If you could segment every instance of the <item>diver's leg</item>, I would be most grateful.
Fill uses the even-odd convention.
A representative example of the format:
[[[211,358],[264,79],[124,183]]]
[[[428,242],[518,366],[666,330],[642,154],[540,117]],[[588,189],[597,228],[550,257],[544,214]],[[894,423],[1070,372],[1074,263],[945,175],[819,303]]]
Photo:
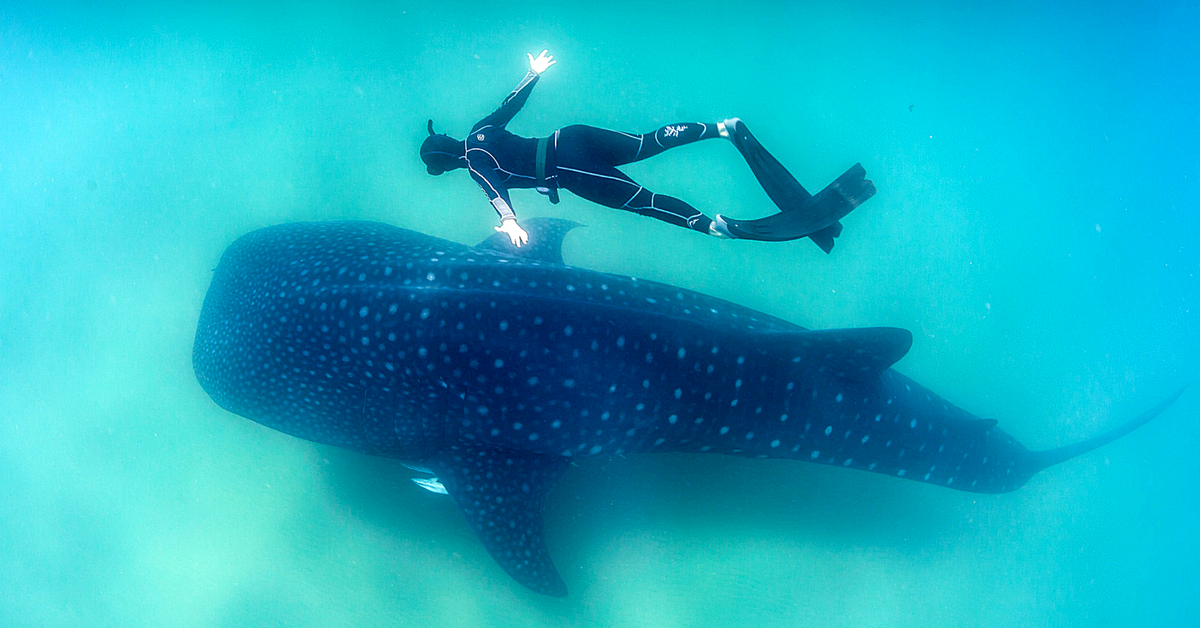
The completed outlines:
[[[566,189],[587,200],[607,207],[629,211],[704,233],[715,235],[710,229],[714,222],[698,210],[677,198],[651,192],[615,168],[607,165],[593,162],[585,166],[577,164],[570,165],[558,164],[559,184]]]
[[[581,125],[565,128],[562,133],[570,133],[559,141],[570,141],[611,166],[615,167],[642,160],[659,154],[666,150],[702,140],[722,137],[715,123],[704,123],[684,122],[664,126],[650,133],[634,134]]]

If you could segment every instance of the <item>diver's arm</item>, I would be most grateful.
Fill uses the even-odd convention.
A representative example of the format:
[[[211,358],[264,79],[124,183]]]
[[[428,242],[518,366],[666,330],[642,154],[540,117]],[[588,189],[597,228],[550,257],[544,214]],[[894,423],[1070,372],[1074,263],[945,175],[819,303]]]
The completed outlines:
[[[513,245],[519,247],[528,242],[528,233],[518,225],[509,198],[507,188],[501,183],[495,169],[486,169],[483,173],[471,167],[469,171],[472,177],[480,186],[488,196],[491,203],[501,219],[501,226],[494,228],[498,232],[503,233],[509,237]]]
[[[488,127],[504,128],[525,104],[539,75],[530,69],[518,85],[503,102],[499,108],[477,123],[472,129],[473,133]]]
[[[556,62],[551,55],[547,55],[544,49],[541,54],[536,58],[527,53],[530,64],[530,69],[515,89],[511,92],[498,109],[483,119],[472,128],[472,133],[488,126],[502,128],[507,125],[526,103],[541,73]]]
[[[507,188],[503,185],[497,172],[491,168],[477,169],[469,164],[468,168],[471,178],[478,184],[488,197],[492,205],[502,220],[516,219],[513,211]]]

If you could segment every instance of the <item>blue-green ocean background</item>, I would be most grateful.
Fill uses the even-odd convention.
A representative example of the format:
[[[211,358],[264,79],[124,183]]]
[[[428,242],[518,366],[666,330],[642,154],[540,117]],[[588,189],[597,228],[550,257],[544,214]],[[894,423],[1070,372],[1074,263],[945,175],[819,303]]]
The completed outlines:
[[[1200,8],[1193,2],[916,2],[313,3],[0,3],[0,626],[1186,626],[1200,618],[1200,431],[1195,388],[1154,423],[1108,447],[1046,471],[1014,494],[976,495],[876,475],[801,463],[706,456],[644,456],[580,462],[553,491],[546,514],[550,549],[572,593],[554,600],[521,589],[492,562],[449,500],[421,491],[398,464],[303,442],[220,410],[198,387],[190,366],[192,334],[211,272],[225,246],[250,229],[296,220],[371,219],[471,244],[489,235],[496,216],[467,176],[429,177],[417,157],[427,117],[456,136],[496,106],[526,71],[525,53],[549,48],[558,58],[510,129],[529,136],[577,122],[641,132],[669,122],[739,117],[813,190],[861,160],[880,193],[849,216],[832,256],[807,242],[776,244],[717,241],[645,218],[589,205],[567,193],[556,207],[530,191],[513,194],[518,214],[564,216],[590,225],[568,237],[568,264],[662,281],[732,300],[811,327],[894,325],[914,331],[915,346],[897,368],[1039,449],[1076,441],[1118,424],[1200,374]],[[705,141],[630,167],[630,174],[655,191],[678,194],[707,212],[753,218],[773,209],[729,144]]]

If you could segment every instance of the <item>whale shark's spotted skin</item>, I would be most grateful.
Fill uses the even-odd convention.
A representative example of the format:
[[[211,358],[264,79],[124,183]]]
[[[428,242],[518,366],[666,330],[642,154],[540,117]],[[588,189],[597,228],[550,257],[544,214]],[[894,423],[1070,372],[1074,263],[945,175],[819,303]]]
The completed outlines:
[[[1117,432],[1062,451],[1030,452],[991,422],[971,415],[889,368],[912,343],[907,331],[886,328],[812,331],[737,305],[676,287],[563,266],[560,241],[574,223],[537,218],[528,223],[532,244],[518,251],[499,236],[473,248],[382,224],[362,222],[299,223],[263,229],[244,236],[228,249],[217,268],[200,317],[193,361],[198,380],[219,406],[300,438],[405,460],[431,470],[460,507],[494,559],[521,584],[553,596],[567,593],[542,540],[541,512],[546,494],[573,457],[646,452],[707,452],[797,459],[871,471],[981,493],[1018,489],[1038,470],[1110,440],[1150,419],[1164,404]]]

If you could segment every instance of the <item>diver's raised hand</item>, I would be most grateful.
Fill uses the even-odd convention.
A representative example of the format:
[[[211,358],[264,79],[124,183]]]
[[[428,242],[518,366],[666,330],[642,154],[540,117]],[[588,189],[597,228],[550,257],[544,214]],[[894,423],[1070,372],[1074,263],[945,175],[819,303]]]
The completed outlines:
[[[552,65],[556,63],[552,55],[547,55],[547,50],[543,50],[536,59],[531,53],[527,53],[530,65],[530,69],[539,75]]]
[[[494,228],[498,232],[503,233],[509,237],[513,245],[519,247],[528,242],[529,237],[527,232],[519,226],[515,219],[510,218],[502,221],[502,225]]]

